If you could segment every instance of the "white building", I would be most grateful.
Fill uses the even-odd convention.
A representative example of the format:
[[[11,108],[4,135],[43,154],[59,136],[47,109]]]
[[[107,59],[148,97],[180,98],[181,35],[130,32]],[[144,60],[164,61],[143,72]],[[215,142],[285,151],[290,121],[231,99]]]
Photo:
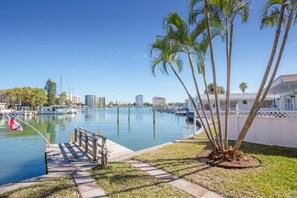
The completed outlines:
[[[260,110],[263,111],[297,111],[297,74],[292,74],[288,75],[282,75],[275,79],[270,89]],[[232,94],[231,92],[230,97],[230,109],[235,110],[238,104],[238,110],[245,111],[250,110],[256,97],[257,93],[238,93]],[[219,94],[219,105],[221,110],[225,110],[226,98],[226,94]],[[201,97],[205,106],[206,111],[210,109],[207,102],[207,98],[204,93]],[[193,110],[193,106],[190,100],[188,98],[186,101],[189,111]],[[210,94],[210,99],[214,110],[215,106],[214,94]],[[201,109],[199,102],[197,102],[198,109]]]
[[[153,97],[153,107],[160,106],[165,106],[166,104],[166,99],[161,97]]]
[[[292,74],[288,75],[282,75],[275,79],[269,91],[270,94],[278,94],[280,95],[279,102],[279,109],[283,111],[297,111],[297,74]]]
[[[102,107],[106,105],[105,102],[105,97],[97,97],[97,105]]]
[[[93,107],[97,106],[97,96],[95,95],[85,95],[85,105],[88,106]]]
[[[137,106],[142,106],[143,104],[143,95],[136,95],[135,100],[136,107]]]
[[[231,92],[230,97],[230,110],[236,110],[236,106],[238,106],[238,110],[245,111],[246,111],[250,110],[252,106],[257,94],[255,93],[240,93],[232,94]],[[266,111],[265,110],[269,111],[274,110],[278,110],[280,105],[279,100],[280,96],[276,94],[270,94],[269,96],[268,94],[261,108],[262,111]],[[219,106],[220,110],[225,110],[226,106],[226,94],[220,94],[218,95],[219,101]],[[210,108],[207,101],[207,95],[202,93],[201,97],[204,105],[205,110],[210,110]],[[195,110],[194,109],[193,106],[190,100],[188,99],[186,100],[187,104],[187,108],[191,111]],[[213,94],[210,95],[210,99],[212,106],[213,104],[213,109],[215,109],[215,99]],[[201,105],[197,100],[197,104],[196,104],[199,109],[201,109]]]
[[[6,103],[0,103],[0,110],[4,110],[6,106]]]

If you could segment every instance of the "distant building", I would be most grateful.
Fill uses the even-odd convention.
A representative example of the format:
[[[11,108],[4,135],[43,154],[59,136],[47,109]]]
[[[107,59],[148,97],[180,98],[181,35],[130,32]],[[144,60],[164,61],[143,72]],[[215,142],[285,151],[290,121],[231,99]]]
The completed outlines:
[[[81,97],[76,95],[72,95],[72,99],[71,100],[73,104],[76,104],[81,103]]]
[[[4,110],[6,107],[6,103],[0,103],[0,110]]]
[[[85,105],[88,106],[93,107],[97,106],[97,96],[95,95],[85,95]]]
[[[66,95],[66,100],[70,101],[73,105],[74,104],[81,103],[81,97],[76,95],[71,94],[73,93],[68,93],[64,92],[62,93]],[[61,94],[58,95],[61,96]]]
[[[135,98],[135,102],[136,106],[142,106],[143,104],[143,95],[137,95]]]
[[[97,97],[97,106],[101,106],[101,107],[106,105],[105,101],[105,97]]]
[[[166,104],[166,99],[161,97],[153,97],[153,107],[160,106],[165,106]]]

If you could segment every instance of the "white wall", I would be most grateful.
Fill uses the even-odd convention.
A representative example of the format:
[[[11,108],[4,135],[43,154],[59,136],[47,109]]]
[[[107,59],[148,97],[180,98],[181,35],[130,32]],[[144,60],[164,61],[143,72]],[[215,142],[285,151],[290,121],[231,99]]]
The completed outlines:
[[[247,134],[244,141],[248,142],[261,144],[268,145],[275,145],[287,147],[292,147],[297,148],[297,118],[283,118],[267,117],[263,117],[257,116],[254,121]],[[236,140],[243,126],[247,116],[230,116],[230,120],[229,137],[230,140]],[[224,125],[224,122],[221,123]]]

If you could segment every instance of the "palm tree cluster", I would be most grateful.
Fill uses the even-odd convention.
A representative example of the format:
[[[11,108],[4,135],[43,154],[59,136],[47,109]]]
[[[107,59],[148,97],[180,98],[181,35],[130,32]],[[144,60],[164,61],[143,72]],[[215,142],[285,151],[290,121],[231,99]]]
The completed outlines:
[[[268,64],[254,104],[243,128],[233,148],[228,145],[229,118],[230,104],[230,95],[231,73],[235,19],[239,17],[243,23],[247,22],[250,12],[251,3],[244,0],[190,0],[188,22],[174,12],[170,13],[163,21],[163,25],[166,32],[166,36],[157,36],[155,42],[150,45],[151,56],[153,56],[152,67],[153,75],[157,65],[161,65],[161,71],[168,75],[168,66],[180,82],[186,92],[194,107],[194,110],[202,126],[213,149],[212,156],[220,157],[221,160],[231,159],[236,159],[238,149],[242,143],[245,136],[264,100],[267,94],[278,68],[293,17],[296,13],[296,0],[291,1],[283,0],[268,0],[263,9],[262,19],[262,23],[261,27],[272,25],[277,27],[274,43],[270,59]],[[213,39],[220,36],[225,46],[227,78],[226,87],[226,108],[225,112],[220,112],[218,95],[219,93],[219,87],[217,84],[215,54],[213,48]],[[178,55],[185,54],[190,67],[191,75],[200,107],[198,107],[186,85],[181,78],[179,74],[182,70],[182,62]],[[212,78],[212,84],[214,96],[214,105],[210,99],[207,81],[206,76],[206,55],[210,54],[210,63]],[[267,85],[267,89],[263,91],[273,62],[282,28],[282,24],[284,24],[285,32],[277,60],[272,74]],[[207,104],[210,108],[209,115],[205,110],[197,80],[197,73],[202,76],[206,96],[207,100]],[[221,115],[225,115],[223,121]],[[225,121],[223,130],[222,124]]]

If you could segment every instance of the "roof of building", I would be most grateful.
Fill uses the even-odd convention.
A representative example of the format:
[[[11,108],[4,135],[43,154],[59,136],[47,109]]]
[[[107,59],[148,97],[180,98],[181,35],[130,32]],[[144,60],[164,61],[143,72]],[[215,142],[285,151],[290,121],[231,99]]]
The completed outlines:
[[[269,93],[282,93],[290,91],[297,90],[297,74],[290,74],[286,75],[281,75],[273,81],[273,82],[269,91]]]

